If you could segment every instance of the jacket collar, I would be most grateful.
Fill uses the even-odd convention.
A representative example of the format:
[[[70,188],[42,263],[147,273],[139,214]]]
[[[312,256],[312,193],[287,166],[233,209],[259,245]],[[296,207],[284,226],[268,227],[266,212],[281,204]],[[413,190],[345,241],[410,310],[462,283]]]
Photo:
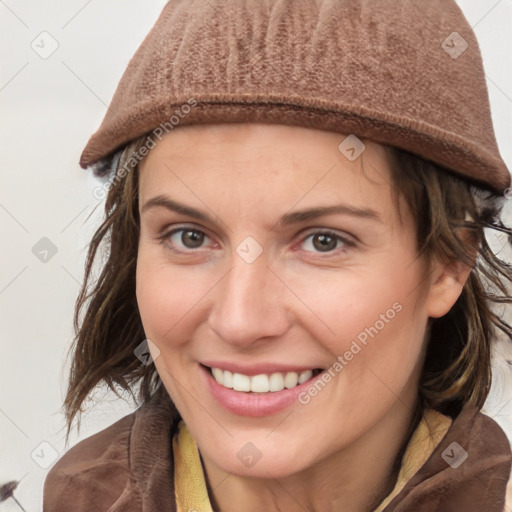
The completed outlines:
[[[473,406],[467,404],[453,421],[446,433],[426,461],[385,507],[381,512],[396,512],[406,510],[418,512],[428,512],[432,510],[478,512],[502,512],[504,507],[505,491],[511,468],[512,458],[508,439],[497,423]],[[176,512],[172,442],[181,418],[162,386],[152,398],[136,411],[130,442],[129,462],[133,480],[123,494],[126,499],[119,500],[112,512]]]

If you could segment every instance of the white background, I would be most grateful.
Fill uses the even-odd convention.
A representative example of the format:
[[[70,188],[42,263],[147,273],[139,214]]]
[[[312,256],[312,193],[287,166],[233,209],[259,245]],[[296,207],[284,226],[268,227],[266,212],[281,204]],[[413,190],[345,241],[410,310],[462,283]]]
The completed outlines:
[[[103,204],[92,197],[92,189],[99,183],[78,166],[79,155],[92,132],[98,127],[126,65],[159,14],[166,0],[69,0],[65,1],[0,0],[0,71],[1,133],[0,218],[2,233],[0,277],[1,338],[0,375],[0,483],[16,479],[22,481],[15,494],[28,512],[42,510],[42,483],[47,472],[30,457],[35,448],[41,462],[51,457],[52,448],[38,445],[47,441],[60,456],[64,451],[64,423],[61,408],[67,375],[66,352],[72,338],[72,314],[82,276],[87,243],[100,219]],[[460,4],[475,30],[482,50],[498,143],[508,167],[512,169],[512,141],[510,136],[512,123],[512,0],[460,0]],[[512,439],[511,405],[512,391],[510,366],[500,359],[493,399],[488,409]],[[80,436],[72,436],[71,444],[109,425],[132,410],[132,405],[111,398],[93,407],[85,418]],[[58,42],[58,48],[48,59],[42,59],[30,46],[44,30]],[[46,263],[38,261],[31,249],[42,237],[48,237],[57,248],[57,253]],[[0,511],[20,510],[12,500],[0,504]]]

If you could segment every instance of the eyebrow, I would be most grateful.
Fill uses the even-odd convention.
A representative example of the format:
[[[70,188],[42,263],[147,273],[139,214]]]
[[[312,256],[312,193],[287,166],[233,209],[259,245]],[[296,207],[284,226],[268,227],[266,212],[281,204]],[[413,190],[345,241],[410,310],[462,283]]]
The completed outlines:
[[[370,208],[361,208],[345,204],[340,204],[331,206],[317,207],[296,211],[284,214],[275,225],[280,227],[307,221],[323,216],[331,214],[343,214],[373,221],[383,222],[377,211]],[[141,214],[150,209],[159,207],[185,215],[206,222],[215,223],[214,218],[202,211],[184,204],[180,203],[165,196],[159,195],[148,200],[143,206],[141,210]]]

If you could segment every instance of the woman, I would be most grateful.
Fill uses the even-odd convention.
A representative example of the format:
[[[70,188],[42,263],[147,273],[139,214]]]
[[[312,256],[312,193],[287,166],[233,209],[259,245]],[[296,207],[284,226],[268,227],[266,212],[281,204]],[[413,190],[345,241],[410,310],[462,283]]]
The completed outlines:
[[[500,427],[480,411],[490,386],[490,348],[499,329],[510,337],[512,328],[495,314],[492,302],[510,304],[507,287],[512,277],[510,268],[488,249],[484,227],[512,235],[499,216],[510,191],[510,176],[495,143],[479,49],[474,35],[455,2],[431,1],[419,7],[410,1],[336,1],[264,2],[233,0],[208,1],[171,1],[128,66],[101,127],[83,151],[81,165],[109,178],[96,194],[108,191],[105,220],[91,241],[85,282],[76,309],[77,334],[66,404],[68,428],[89,393],[100,382],[132,392],[139,386],[141,407],[107,429],[77,444],[52,467],[45,484],[44,510],[175,511],[288,510],[357,511],[503,511],[511,460],[509,442]],[[108,257],[96,281],[91,270],[103,243]]]

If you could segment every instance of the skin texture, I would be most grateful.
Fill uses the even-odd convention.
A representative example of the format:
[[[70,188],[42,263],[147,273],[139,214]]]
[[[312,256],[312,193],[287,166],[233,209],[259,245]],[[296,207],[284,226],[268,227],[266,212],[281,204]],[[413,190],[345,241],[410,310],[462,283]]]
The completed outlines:
[[[141,229],[137,270],[137,299],[146,335],[161,351],[154,361],[160,377],[199,446],[214,507],[222,512],[267,510],[370,511],[386,496],[394,484],[393,463],[409,432],[417,400],[417,389],[424,353],[423,339],[428,318],[444,315],[456,301],[470,268],[417,259],[414,221],[403,203],[401,221],[391,195],[386,148],[366,140],[364,153],[352,162],[337,148],[346,136],[330,132],[290,126],[249,124],[185,126],[168,134],[149,154],[141,166],[140,185]],[[245,364],[269,361],[327,369],[350,348],[357,336],[396,304],[401,308],[308,404],[297,403],[276,414],[254,419],[228,412],[213,399],[200,374],[199,361],[224,360]],[[282,215],[299,210],[336,204],[375,210],[381,221],[336,213],[281,227],[277,223]],[[212,221],[199,220],[158,206],[142,209],[148,201],[161,194],[211,215]],[[249,264],[235,250],[248,235],[255,239],[263,252]],[[261,452],[261,458],[252,468],[242,464],[236,453],[249,441]],[[197,229],[206,234],[198,249],[184,231],[158,239],[178,227]],[[343,238],[329,240],[326,251],[318,239],[327,230]]]

